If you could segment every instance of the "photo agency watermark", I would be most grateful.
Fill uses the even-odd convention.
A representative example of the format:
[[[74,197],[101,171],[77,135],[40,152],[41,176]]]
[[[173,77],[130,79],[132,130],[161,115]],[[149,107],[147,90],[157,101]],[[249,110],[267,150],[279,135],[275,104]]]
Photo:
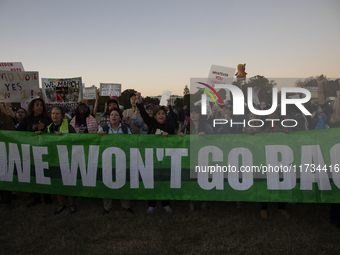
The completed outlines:
[[[246,129],[252,128],[255,133],[262,133],[262,129],[275,130],[279,128],[281,132],[299,125],[295,114],[297,111],[301,115],[310,116],[311,114],[304,105],[311,100],[312,96],[309,90],[295,86],[297,79],[293,78],[286,78],[271,80],[260,77],[253,80],[251,86],[249,81],[238,81],[225,72],[214,74],[215,78],[191,78],[190,85],[190,121],[188,121],[190,135],[190,178],[197,178],[209,186],[211,181],[219,179],[234,178],[237,183],[240,177],[240,183],[247,178],[264,179],[268,174],[262,166],[261,171],[245,171],[259,165],[259,157],[266,148],[257,148],[253,136],[246,137],[246,143],[243,138],[251,133],[244,134]],[[291,171],[281,171],[288,169],[287,166],[292,163],[290,148],[281,145],[266,151],[265,160],[274,167],[283,165],[278,172],[278,178],[291,174]],[[216,164],[228,166],[228,171],[211,171]],[[267,156],[271,153],[274,160],[268,162]],[[213,137],[206,132],[208,129],[212,130]],[[242,133],[242,144],[239,140]],[[277,86],[281,88],[279,94]],[[265,102],[265,106],[261,103]]]
[[[203,89],[205,93],[201,94],[200,106],[201,106],[201,115],[207,115],[208,95],[217,106],[217,101],[214,96],[218,99],[220,106],[224,105],[216,89],[220,90],[226,90],[225,94],[230,93],[233,98],[232,102],[233,115],[245,115],[245,105],[248,108],[249,112],[257,116],[269,116],[277,110],[278,106],[277,88],[272,88],[272,103],[269,109],[257,109],[254,105],[254,87],[247,87],[247,101],[245,101],[245,97],[242,90],[235,85],[229,84],[216,84],[214,88],[206,83],[196,82],[201,85],[207,88]],[[311,114],[304,106],[303,104],[308,102],[311,98],[311,93],[307,89],[294,87],[283,87],[281,90],[281,103],[280,108],[281,116],[285,116],[287,112],[287,105],[295,105],[305,116],[310,116]],[[247,126],[256,128],[261,127],[267,122],[271,122],[271,127],[274,127],[275,122],[279,122],[283,128],[295,127],[299,123],[294,119],[282,119],[284,120],[269,118],[249,119],[246,124],[246,118],[241,122],[232,119],[218,118],[213,118],[212,123],[213,127],[220,125],[241,125],[245,128],[247,123],[249,125]],[[303,98],[287,98],[287,94],[297,94],[299,93],[303,94]],[[212,90],[210,93],[207,89]]]

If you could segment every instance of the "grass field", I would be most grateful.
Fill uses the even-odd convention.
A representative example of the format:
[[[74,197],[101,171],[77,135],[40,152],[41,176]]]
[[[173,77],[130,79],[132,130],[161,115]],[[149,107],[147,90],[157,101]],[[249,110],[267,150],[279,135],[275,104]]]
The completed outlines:
[[[0,208],[1,225],[0,232],[0,254],[153,254],[328,254],[340,254],[340,230],[332,226],[329,221],[329,204],[305,204],[287,205],[286,209],[292,217],[288,220],[278,213],[276,203],[269,204],[269,219],[265,220],[260,218],[260,203],[245,202],[242,208],[237,209],[234,202],[209,202],[207,211],[197,210],[192,213],[187,212],[189,202],[183,201],[171,201],[172,213],[166,213],[159,202],[155,214],[146,214],[147,206],[147,201],[132,201],[133,215],[120,208],[120,202],[115,199],[112,211],[106,215],[102,214],[102,199],[80,198],[76,200],[78,212],[71,215],[67,209],[59,215],[52,214],[58,205],[56,197],[52,196],[54,203],[50,205],[41,204],[31,208],[25,207],[31,200],[27,193],[18,193],[17,199],[13,201],[13,211],[5,212],[2,204]],[[195,205],[199,209],[199,202]]]

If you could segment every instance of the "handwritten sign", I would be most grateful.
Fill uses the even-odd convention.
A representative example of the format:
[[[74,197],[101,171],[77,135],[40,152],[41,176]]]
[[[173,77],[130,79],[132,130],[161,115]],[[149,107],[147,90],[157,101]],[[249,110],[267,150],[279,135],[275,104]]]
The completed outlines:
[[[209,74],[207,84],[213,87],[215,87],[216,84],[232,84],[233,78],[234,78],[235,68],[223,67],[225,66],[212,65]],[[230,100],[230,92],[229,90],[225,90],[227,91],[226,96],[226,100]]]
[[[84,88],[83,91],[83,99],[86,100],[97,99],[97,89],[95,88]]]
[[[0,102],[28,102],[37,97],[38,97],[39,87],[39,77],[38,72],[28,72],[6,71],[0,71]]]
[[[7,71],[16,71],[23,72],[25,71],[23,66],[21,62],[0,62],[0,70]]]
[[[50,107],[57,106],[61,106],[69,110],[72,107],[76,107],[81,100],[82,96],[82,80],[80,76],[75,78],[66,78],[56,79],[46,78],[42,78],[42,89],[44,98],[46,105]]]
[[[100,96],[120,96],[121,94],[121,84],[114,84],[104,83],[100,83]]]
[[[166,106],[168,105],[167,100],[170,99],[171,93],[171,91],[163,91],[162,96],[160,101],[160,105],[162,106]]]

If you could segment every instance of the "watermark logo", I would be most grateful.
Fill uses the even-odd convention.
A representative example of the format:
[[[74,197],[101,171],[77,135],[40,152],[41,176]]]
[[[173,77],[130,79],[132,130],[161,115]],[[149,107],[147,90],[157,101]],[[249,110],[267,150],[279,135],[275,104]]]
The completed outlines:
[[[214,88],[206,83],[200,82],[195,82],[206,87],[207,88],[196,87],[200,90],[206,92],[201,95],[201,115],[207,115],[207,95],[209,95],[217,107],[217,103],[214,96],[208,89],[212,91],[218,99],[221,106],[223,105],[221,98],[215,89],[222,89],[229,90],[233,96],[232,108],[234,115],[244,115],[244,102],[245,102],[243,93],[241,89],[234,85],[228,84],[216,84]],[[305,115],[309,116],[312,114],[302,105],[311,99],[311,93],[307,89],[301,88],[281,88],[281,115],[286,115],[286,106],[289,104],[295,105]],[[248,91],[247,103],[249,111],[254,114],[260,116],[266,116],[272,114],[276,110],[278,105],[277,94],[277,88],[272,88],[272,104],[270,109],[265,109],[260,110],[255,108],[253,104],[253,88],[249,86]],[[248,121],[248,126],[253,127],[261,127],[264,125],[264,121],[270,121],[273,128],[275,121],[280,121],[280,119],[253,119]],[[213,119],[213,127],[216,127],[216,125],[222,125],[230,123],[231,127],[234,124],[246,126],[246,119],[241,122],[236,122],[231,119],[230,120],[224,119]],[[298,124],[296,120],[292,119],[285,119],[280,122],[283,127],[294,127]],[[303,98],[292,98],[288,99],[287,96],[288,93],[302,93],[306,96]],[[286,122],[291,123],[295,123],[290,125],[285,125]],[[252,125],[252,123],[256,123],[256,125]]]

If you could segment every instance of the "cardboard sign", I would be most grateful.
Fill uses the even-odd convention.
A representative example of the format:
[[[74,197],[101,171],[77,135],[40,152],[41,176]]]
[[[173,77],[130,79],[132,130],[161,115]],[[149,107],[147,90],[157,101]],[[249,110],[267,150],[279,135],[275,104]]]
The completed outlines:
[[[29,102],[33,99],[38,97],[39,87],[39,76],[38,72],[28,72],[6,71],[0,71],[0,102]]]
[[[0,62],[0,70],[7,71],[23,72],[25,71],[23,66],[21,62]]]
[[[104,83],[100,83],[100,96],[117,96],[117,97],[121,95],[121,84],[114,84]]]
[[[97,99],[97,89],[95,88],[84,88],[83,91],[83,99],[86,100]]]

